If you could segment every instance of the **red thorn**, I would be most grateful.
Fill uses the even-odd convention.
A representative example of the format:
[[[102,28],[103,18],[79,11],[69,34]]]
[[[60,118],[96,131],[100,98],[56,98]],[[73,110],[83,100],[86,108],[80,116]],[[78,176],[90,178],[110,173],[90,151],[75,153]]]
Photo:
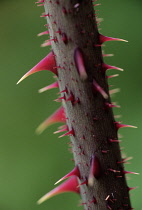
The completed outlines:
[[[71,92],[70,96],[66,99],[66,103],[67,102],[69,101],[74,102],[74,96]]]
[[[63,128],[59,130],[54,132],[54,134],[60,133],[61,132],[68,131],[68,126],[66,125],[65,124],[64,128]]]
[[[39,17],[51,17],[53,15],[48,14],[50,13],[46,14],[44,13]]]
[[[77,176],[73,176],[66,181],[51,191],[38,200],[38,202],[36,203],[40,204],[44,202],[46,200],[56,195],[67,192],[72,192],[80,194],[79,193],[79,189],[78,186],[77,188],[78,184]]]
[[[57,5],[61,3],[57,0],[56,3]]]
[[[60,28],[59,27],[58,31],[54,32],[57,33],[60,35],[62,34],[62,33]]]
[[[75,64],[81,79],[84,80],[86,80],[88,76],[87,74],[84,60],[84,56],[82,50],[80,48],[76,48],[74,52],[74,58]]]
[[[80,187],[82,185],[88,185],[88,181],[86,180],[84,181],[80,184],[77,186]]]
[[[138,188],[136,187],[127,187],[128,191],[130,191]]]
[[[87,205],[87,202],[83,202],[78,205],[80,206]]]
[[[41,43],[41,47],[51,46],[49,45],[51,45],[51,41],[53,40],[46,40],[42,45]]]
[[[45,31],[40,33],[36,36],[40,36],[44,35],[49,34],[49,31]]]
[[[65,89],[59,92],[60,94],[63,93],[68,93],[68,91],[66,87],[65,88]]]
[[[72,102],[74,106],[76,103],[80,103],[80,100],[77,96],[77,99]]]
[[[108,150],[102,150],[100,151],[104,154],[106,154],[110,151]]]
[[[54,52],[51,52],[36,65],[21,78],[17,83],[18,84],[27,77],[32,74],[43,70],[48,70],[52,72],[57,75],[57,69],[54,67],[56,66],[55,57],[53,53]]]
[[[118,105],[114,105],[116,104],[106,102],[105,105],[109,108],[114,108],[112,107],[116,108],[120,108],[120,106]]]
[[[112,95],[117,93],[120,92],[120,89],[118,88],[110,90],[109,89],[109,94]]]
[[[139,173],[128,171],[123,171],[125,170],[121,171],[124,173],[122,174],[134,174],[139,175]]]
[[[100,6],[101,4],[99,2],[98,4],[94,4],[94,6]]]
[[[116,143],[114,142],[119,143],[121,142],[121,140],[113,139],[109,139],[109,142],[114,143],[112,142]]]
[[[123,71],[123,69],[118,67],[109,65],[104,63],[102,63],[102,67],[104,71],[111,69],[117,69],[115,70]]]
[[[36,130],[37,133],[39,134],[43,132],[46,128],[55,123],[61,122],[65,123],[66,122],[65,117],[64,109],[65,108],[61,107],[55,112],[41,124],[39,126]]]
[[[66,16],[67,12],[67,11],[65,7],[62,7],[62,11]]]
[[[119,74],[115,74],[113,75],[107,76],[108,80],[110,78],[113,78],[119,76]]]
[[[114,56],[114,54],[103,54],[103,57],[110,57]]]
[[[41,47],[43,47],[50,46],[52,41],[56,42],[54,43],[58,42],[57,38],[52,38],[54,39],[45,40],[45,41],[42,45],[41,43]]]
[[[128,41],[123,39],[110,37],[105,36],[101,34],[99,34],[99,38],[100,44],[102,44],[107,41],[121,41],[128,42]]]
[[[138,128],[135,126],[123,124],[118,123],[120,122],[114,122],[116,126],[117,130],[118,129],[125,127]]]
[[[121,115],[114,115],[114,118],[119,119],[117,118],[121,118]]]
[[[96,91],[98,91],[106,100],[108,97],[107,93],[103,90],[104,89],[100,87],[98,83],[94,80],[93,81],[93,85]]]
[[[73,129],[64,134],[60,136],[59,137],[59,138],[69,135],[70,136],[74,136],[75,134]]]
[[[79,166],[75,166],[75,168],[70,172],[59,180],[55,183],[55,185],[67,178],[68,178],[74,175],[78,177],[79,179],[80,177],[80,173],[78,167]]]
[[[58,88],[59,86],[58,81],[55,82],[43,88],[39,89],[39,91],[37,92],[41,93],[48,90],[55,88]]]
[[[124,158],[120,161],[117,161],[117,164],[125,163],[129,163],[127,161],[132,159],[132,157],[126,157],[128,158]]]
[[[60,100],[66,100],[65,94],[64,96],[58,98],[53,101],[60,102],[62,101]]]
[[[93,155],[95,156],[92,157],[90,170],[88,180],[88,184],[91,186],[93,186],[94,182],[94,176],[97,180],[101,175],[101,168],[99,158],[98,160],[97,156]]]
[[[62,40],[66,45],[68,43],[68,39],[66,34],[64,33],[62,33]]]
[[[113,169],[109,168],[107,170],[112,172],[115,173],[120,173],[120,171],[118,170]]]
[[[91,204],[92,203],[96,204],[97,202],[96,198],[93,196],[93,198],[89,203]]]

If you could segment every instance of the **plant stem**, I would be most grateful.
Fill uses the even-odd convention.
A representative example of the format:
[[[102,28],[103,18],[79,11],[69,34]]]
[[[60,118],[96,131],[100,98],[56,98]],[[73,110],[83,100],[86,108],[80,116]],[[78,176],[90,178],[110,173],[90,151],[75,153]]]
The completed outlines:
[[[75,163],[78,167],[80,172],[80,183],[86,183],[80,186],[80,192],[85,210],[105,210],[109,209],[118,210],[131,209],[128,189],[125,178],[125,174],[121,157],[117,134],[119,125],[115,122],[111,106],[106,71],[103,60],[100,37],[98,30],[92,1],[88,0],[61,0],[57,1],[53,0],[46,0],[44,4],[45,8],[45,13],[48,14],[47,18],[52,46],[55,57],[58,70],[58,78],[60,91],[66,90],[62,94],[65,111],[67,119],[67,123],[68,129],[73,131],[71,137],[72,149],[74,157]],[[93,184],[87,182],[90,174],[91,161],[96,161],[97,169],[99,175],[94,178]]]

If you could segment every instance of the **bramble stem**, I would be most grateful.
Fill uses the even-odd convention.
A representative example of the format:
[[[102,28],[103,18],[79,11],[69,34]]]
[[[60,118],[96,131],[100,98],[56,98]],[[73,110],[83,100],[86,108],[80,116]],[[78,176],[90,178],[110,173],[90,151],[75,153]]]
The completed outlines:
[[[48,14],[47,18],[52,46],[55,57],[58,70],[58,78],[60,89],[60,91],[66,90],[62,94],[67,120],[67,126],[72,133],[71,137],[72,147],[75,163],[78,167],[80,172],[80,183],[86,183],[80,186],[81,190],[80,192],[85,210],[106,210],[110,209],[114,210],[131,209],[128,189],[125,178],[125,173],[123,167],[119,144],[117,141],[118,124],[115,122],[112,110],[108,87],[108,83],[106,75],[106,69],[103,60],[100,38],[96,22],[96,14],[95,16],[93,5],[91,0],[61,0],[57,1],[53,0],[45,0],[45,13]],[[98,175],[91,179],[90,171],[91,163],[97,157],[97,168],[96,168]]]

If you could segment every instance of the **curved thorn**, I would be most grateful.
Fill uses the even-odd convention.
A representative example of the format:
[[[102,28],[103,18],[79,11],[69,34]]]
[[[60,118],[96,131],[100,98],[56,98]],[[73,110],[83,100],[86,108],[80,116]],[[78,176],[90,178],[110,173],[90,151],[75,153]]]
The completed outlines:
[[[41,93],[54,88],[58,88],[59,86],[58,81],[55,82],[45,87],[38,90],[39,93]]]
[[[119,41],[128,42],[128,41],[123,39],[110,37],[105,36],[101,34],[99,34],[99,38],[100,44],[102,44],[107,41]]]
[[[32,74],[43,70],[48,70],[52,72],[57,75],[57,71],[56,66],[55,57],[53,53],[54,52],[51,52],[36,65],[21,78],[17,83],[18,84],[23,80]]]
[[[94,178],[98,179],[101,175],[101,168],[99,159],[94,155],[93,157],[92,157],[90,170],[88,180],[88,185],[93,186],[94,182]]]
[[[93,81],[93,85],[96,91],[98,91],[104,98],[105,99],[109,98],[108,97],[108,95],[98,83],[94,80]]]
[[[73,176],[66,181],[54,189],[52,190],[48,193],[42,197],[37,201],[37,204],[41,204],[42,203],[48,199],[56,195],[67,192],[72,192],[79,193],[79,190],[77,186],[78,186],[78,181],[76,176]]]
[[[62,129],[55,131],[54,134],[60,133],[61,132],[68,131],[68,126],[66,124]]]
[[[119,70],[120,71],[125,71],[123,69],[118,67],[109,65],[105,63],[104,64],[103,62],[102,67],[104,70],[105,71],[111,69]]]
[[[60,138],[68,135],[71,136],[69,135],[74,136],[75,134],[73,129],[72,128],[71,130],[64,134],[60,136],[58,137]]]
[[[68,178],[74,175],[78,177],[80,177],[80,173],[78,167],[79,166],[75,166],[75,168],[70,172],[60,179],[53,185],[55,185],[67,178]]]
[[[84,80],[86,80],[88,76],[86,70],[85,66],[84,57],[82,50],[80,48],[76,48],[74,52],[74,58],[75,64],[81,79]]]
[[[108,80],[110,78],[113,78],[119,76],[119,74],[115,74],[113,75],[107,76]]]
[[[117,93],[120,92],[120,88],[116,88],[116,89],[109,90],[109,94],[112,95]]]
[[[37,34],[37,36],[41,36],[44,35],[49,34],[49,31],[43,31],[45,32],[40,32],[42,33]]]
[[[122,124],[118,122],[114,122],[116,126],[117,130],[118,129],[125,127],[136,128],[138,127],[130,125],[124,124]]]
[[[66,122],[65,117],[64,109],[65,108],[61,107],[48,118],[42,123],[40,124],[36,130],[37,135],[38,134],[41,134],[46,128],[55,123],[62,122]]]

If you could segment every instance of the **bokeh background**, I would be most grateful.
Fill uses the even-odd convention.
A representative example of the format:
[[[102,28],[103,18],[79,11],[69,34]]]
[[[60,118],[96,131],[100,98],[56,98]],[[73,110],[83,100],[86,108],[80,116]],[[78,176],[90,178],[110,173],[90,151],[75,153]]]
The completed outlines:
[[[57,90],[52,90],[38,95],[37,89],[46,86],[54,81],[52,74],[46,71],[40,72],[30,77],[17,86],[16,83],[23,74],[25,73],[47,54],[50,48],[40,48],[41,43],[47,38],[44,36],[40,38],[36,36],[40,32],[45,30],[44,25],[46,21],[38,16],[43,12],[43,7],[37,7],[34,1],[24,0],[0,0],[0,101],[0,184],[0,210],[48,210],[62,209],[71,210],[82,209],[79,205],[79,199],[78,195],[68,193],[53,198],[39,206],[35,203],[39,198],[54,187],[54,183],[61,177],[73,168],[72,156],[68,150],[68,138],[57,139],[58,136],[52,134],[59,125],[53,126],[46,130],[43,134],[39,136],[35,134],[36,127],[60,105],[52,101],[57,98]],[[114,53],[115,57],[106,58],[107,63],[121,67],[125,69],[118,78],[111,79],[111,83],[117,87],[121,88],[121,92],[117,94],[113,100],[118,102],[121,106],[121,110],[115,110],[115,114],[121,114],[123,123],[130,124],[138,126],[138,129],[125,128],[120,131],[123,136],[123,140],[121,144],[127,156],[132,156],[131,164],[126,166],[126,170],[131,170],[142,174],[142,139],[141,141],[142,129],[141,125],[142,119],[142,57],[141,53],[142,47],[142,29],[141,25],[142,15],[142,0],[109,0],[111,1],[99,0],[102,4],[98,13],[104,20],[101,25],[101,33],[106,35],[127,39],[129,43],[112,42],[106,43],[105,53]],[[138,186],[138,189],[132,191],[131,195],[133,207],[137,210],[142,209],[142,179],[141,175],[130,175],[128,181],[130,187]],[[119,72],[114,70],[115,74]]]

